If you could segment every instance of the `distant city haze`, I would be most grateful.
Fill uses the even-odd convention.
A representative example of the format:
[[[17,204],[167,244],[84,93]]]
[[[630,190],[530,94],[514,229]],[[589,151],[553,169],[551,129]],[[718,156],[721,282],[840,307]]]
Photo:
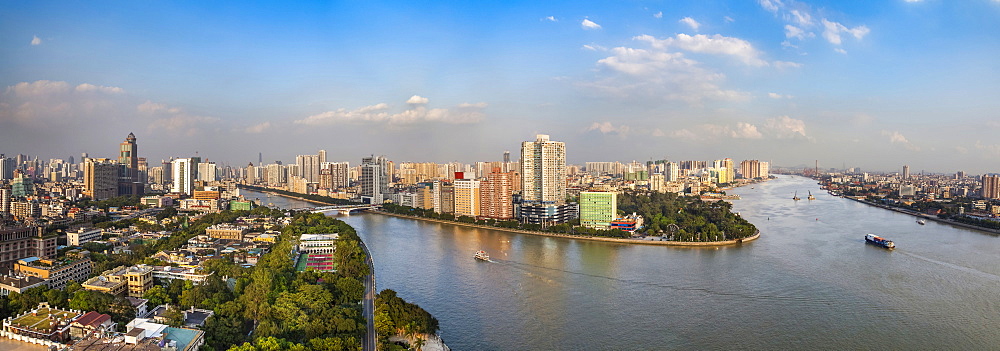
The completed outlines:
[[[566,162],[735,159],[769,161],[772,167],[807,166],[897,172],[907,164],[912,175],[922,172],[982,174],[996,172],[1000,151],[1000,81],[1000,1],[913,1],[827,3],[764,0],[716,2],[582,4],[574,1],[482,4],[452,1],[425,4],[349,2],[306,4],[278,2],[232,5],[196,2],[140,3],[0,3],[0,153],[65,159],[87,153],[90,157],[116,159],[122,137],[134,132],[141,146],[137,155],[156,165],[160,160],[195,157],[237,167],[253,163],[294,162],[296,157],[327,149],[327,161],[359,163],[364,156],[383,155],[395,162],[452,162],[501,161],[505,151],[518,151],[522,142],[544,133],[565,144]]]

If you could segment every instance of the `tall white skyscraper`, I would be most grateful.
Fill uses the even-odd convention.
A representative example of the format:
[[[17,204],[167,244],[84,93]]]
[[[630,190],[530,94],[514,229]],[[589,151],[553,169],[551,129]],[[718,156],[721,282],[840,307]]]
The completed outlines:
[[[374,204],[382,204],[388,196],[388,187],[389,179],[388,161],[385,156],[373,156],[363,158],[361,166],[360,185],[360,194],[363,198],[368,198],[370,202]]]
[[[172,184],[171,191],[175,193],[180,193],[189,195],[193,194],[194,175],[197,174],[195,169],[193,167],[195,163],[191,158],[179,158],[173,160],[171,164],[172,174]]]
[[[306,179],[310,182],[318,182],[319,180],[320,167],[323,162],[321,158],[325,159],[327,153],[323,150],[320,150],[320,155],[298,155],[296,158],[296,163],[301,171],[300,176]]]
[[[665,181],[670,182],[674,182],[678,181],[679,177],[679,165],[675,162],[668,162],[665,166],[664,174],[665,178]]]
[[[523,204],[564,204],[566,196],[566,157],[565,144],[561,142],[550,141],[549,135],[536,135],[536,140],[522,142],[521,153],[522,199]]]

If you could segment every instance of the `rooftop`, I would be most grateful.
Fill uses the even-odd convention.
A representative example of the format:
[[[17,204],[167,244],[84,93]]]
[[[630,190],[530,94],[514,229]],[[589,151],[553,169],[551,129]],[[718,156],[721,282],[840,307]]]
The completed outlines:
[[[64,322],[71,322],[81,315],[76,312],[68,311],[45,307],[40,307],[12,319],[11,323],[25,329],[37,330],[47,334],[52,328],[56,324]]]

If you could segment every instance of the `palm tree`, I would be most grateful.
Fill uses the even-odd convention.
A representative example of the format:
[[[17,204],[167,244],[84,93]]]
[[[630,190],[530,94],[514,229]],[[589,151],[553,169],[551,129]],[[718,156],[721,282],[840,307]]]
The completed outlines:
[[[421,351],[423,346],[425,345],[425,340],[419,336],[418,335],[413,343],[413,347],[414,346],[416,351]]]

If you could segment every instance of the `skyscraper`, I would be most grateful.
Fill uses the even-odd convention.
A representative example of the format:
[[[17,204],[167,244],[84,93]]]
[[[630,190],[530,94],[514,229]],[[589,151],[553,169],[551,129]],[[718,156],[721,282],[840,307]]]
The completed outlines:
[[[172,192],[190,195],[193,194],[194,179],[196,176],[196,163],[190,158],[179,158],[173,160],[171,164],[172,174]]]
[[[121,187],[119,185],[119,171],[123,165],[115,164],[112,160],[101,158],[85,158],[83,164],[84,194],[94,200],[102,200],[117,196],[119,195],[118,191]]]
[[[515,172],[501,172],[501,168],[494,168],[493,171],[486,176],[487,179],[480,184],[481,192],[481,216],[496,219],[509,219],[513,218],[513,196],[515,176]]]
[[[521,152],[522,200],[524,204],[561,204],[565,202],[566,192],[566,186],[565,161],[566,157],[565,144],[561,142],[550,141],[549,135],[537,135],[535,141],[528,141],[522,142]]]
[[[902,179],[909,179],[910,177],[910,169],[908,165],[904,165],[902,168]]]
[[[982,178],[982,197],[990,199],[1000,199],[1000,176],[996,175],[984,175]]]
[[[467,216],[475,218],[481,216],[481,185],[480,181],[469,179],[457,179],[454,183],[454,212],[456,216]]]
[[[321,165],[319,184],[319,188],[330,189],[334,189],[345,188],[349,186],[349,171],[350,167],[348,162],[326,162]]]
[[[679,165],[675,162],[668,162],[665,166],[664,174],[665,178],[665,181],[670,182],[674,182],[678,181],[679,177]]]
[[[378,204],[382,204],[387,197],[389,180],[388,169],[388,160],[383,156],[372,156],[363,158],[361,166],[360,187],[360,194],[363,200],[369,203]]]
[[[561,142],[550,141],[549,135],[537,135],[535,141],[522,142],[521,153],[521,195],[517,208],[516,216],[525,222],[534,224],[561,223],[576,217],[578,213],[576,205],[566,203],[566,160],[565,144]]]
[[[319,172],[321,163],[320,159],[320,155],[298,155],[296,158],[296,164],[299,166],[300,174],[298,175],[306,179],[310,182],[319,182]],[[323,151],[323,155],[325,158],[325,151]]]
[[[133,133],[129,133],[125,140],[120,145],[120,150],[118,160],[119,165],[117,191],[118,195],[143,195],[145,187],[145,179],[140,179],[139,164],[139,158],[137,155],[137,147],[136,138]]]

